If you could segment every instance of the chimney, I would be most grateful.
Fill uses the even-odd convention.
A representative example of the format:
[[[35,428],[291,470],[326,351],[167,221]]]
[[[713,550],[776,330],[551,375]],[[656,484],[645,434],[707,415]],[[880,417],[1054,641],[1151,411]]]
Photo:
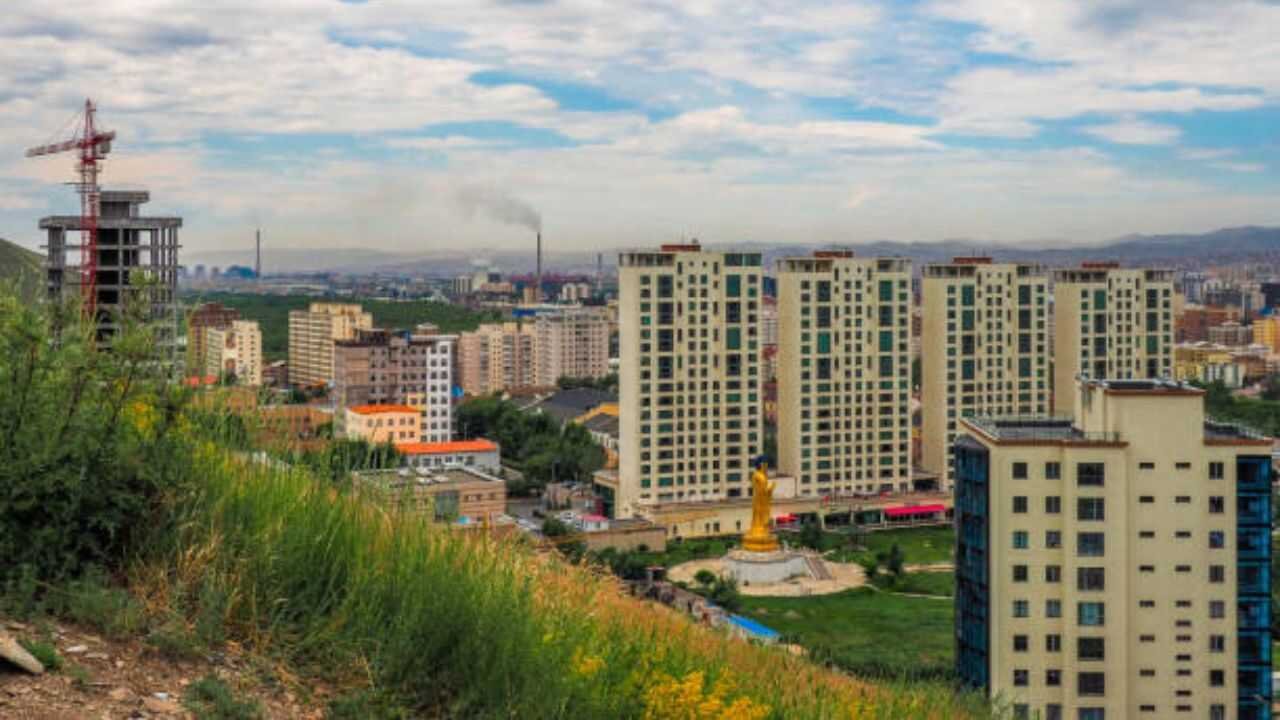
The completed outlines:
[[[256,230],[256,243],[255,268],[255,281],[260,281],[261,277],[261,232],[260,228]]]
[[[537,232],[537,250],[536,263],[535,284],[534,299],[535,303],[542,303],[542,248],[541,233]]]

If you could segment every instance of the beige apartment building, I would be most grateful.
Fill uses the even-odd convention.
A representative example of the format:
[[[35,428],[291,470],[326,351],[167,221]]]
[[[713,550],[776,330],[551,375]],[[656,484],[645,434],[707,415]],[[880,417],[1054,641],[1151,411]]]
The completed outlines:
[[[536,369],[535,350],[536,333],[531,325],[510,322],[480,325],[475,331],[463,333],[459,336],[457,358],[457,371],[460,387],[469,395],[483,395],[491,393],[530,388],[538,385]]]
[[[200,304],[186,316],[187,335],[187,354],[186,371],[191,374],[206,374],[207,359],[206,332],[209,328],[228,328],[233,321],[240,319],[239,311],[216,302]]]
[[[911,371],[909,349],[911,297],[911,261],[899,258],[856,258],[848,251],[827,251],[804,257],[781,258],[777,264],[778,469],[797,479],[799,496],[852,496],[911,490]]]
[[[760,454],[763,441],[759,327],[763,262],[760,253],[710,252],[693,243],[661,246],[657,251],[623,253],[620,257],[620,342],[621,354],[619,439],[620,459],[617,476],[596,485],[617,517],[632,517],[640,506],[662,503],[718,500],[749,497],[752,463]]]
[[[1270,588],[1270,440],[1246,429],[1205,419],[1202,391],[1166,380],[1083,380],[1076,389],[1074,421],[1053,416],[1014,419],[966,418],[956,452],[956,600],[957,673],[965,683],[1011,703],[1015,717],[1098,720],[1178,717],[1251,720],[1271,717]]]
[[[297,310],[289,312],[289,379],[293,386],[314,386],[325,385],[333,382],[333,359],[334,341],[352,339],[357,330],[372,329],[372,316],[356,304],[324,303],[311,303],[308,311]]]
[[[333,342],[334,375],[332,396],[335,408],[341,409],[368,404],[410,405],[421,414],[420,436],[411,439],[415,442],[445,442],[452,438],[453,357],[457,336],[439,334],[435,326],[426,324],[412,331],[358,330],[352,338]],[[348,428],[338,428],[350,434]]]
[[[345,408],[344,437],[363,439],[373,444],[392,443],[416,443],[422,435],[423,416],[419,409],[405,405],[385,404],[366,404]]]
[[[1043,414],[1049,412],[1051,387],[1046,275],[1038,266],[1021,264],[993,264],[989,258],[973,257],[924,266],[922,290],[922,450],[921,465],[939,476],[941,489],[951,489],[951,460],[960,418],[975,415]]]
[[[203,329],[205,353],[205,373],[220,377],[234,375],[238,384],[257,387],[262,384],[263,359],[262,354],[262,339],[258,321],[233,320],[227,327],[207,327]]]
[[[546,312],[539,312],[533,322],[535,337],[534,349],[536,384],[543,386],[555,386],[561,377],[599,379],[609,374],[609,323],[604,307],[567,307]]]
[[[1122,269],[1112,263],[1086,263],[1080,268],[1054,271],[1054,408],[1067,413],[1073,408],[1077,377],[1124,379],[1173,378],[1174,317],[1173,312],[1173,272],[1164,270]]]

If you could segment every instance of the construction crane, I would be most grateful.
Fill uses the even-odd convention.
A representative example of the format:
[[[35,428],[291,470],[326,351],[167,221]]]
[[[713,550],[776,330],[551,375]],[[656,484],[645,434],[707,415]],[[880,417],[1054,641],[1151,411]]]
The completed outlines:
[[[78,150],[77,170],[80,181],[73,183],[81,199],[81,255],[80,272],[85,311],[90,317],[94,316],[96,297],[98,222],[100,211],[100,190],[98,183],[100,165],[110,151],[112,142],[117,134],[113,131],[100,131],[96,126],[96,106],[91,99],[85,99],[82,119],[78,118],[75,134],[69,139],[28,149],[24,155],[28,158]]]

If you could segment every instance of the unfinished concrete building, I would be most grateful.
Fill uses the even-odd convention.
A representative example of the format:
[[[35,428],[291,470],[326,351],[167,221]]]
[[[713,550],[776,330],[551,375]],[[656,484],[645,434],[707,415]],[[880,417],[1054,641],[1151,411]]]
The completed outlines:
[[[93,302],[98,341],[106,343],[120,330],[123,313],[133,298],[138,316],[153,324],[159,352],[164,361],[173,363],[178,323],[178,307],[176,299],[180,217],[146,217],[139,214],[139,207],[150,200],[148,191],[101,191]],[[83,298],[82,245],[86,239],[80,215],[59,215],[40,219],[39,228],[47,232],[47,287],[50,300],[57,301],[72,298]]]

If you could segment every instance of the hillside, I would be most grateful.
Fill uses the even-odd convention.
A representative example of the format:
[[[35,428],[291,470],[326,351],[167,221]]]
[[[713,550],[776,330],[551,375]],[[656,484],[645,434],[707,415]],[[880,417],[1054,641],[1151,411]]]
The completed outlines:
[[[35,298],[41,283],[42,269],[42,259],[40,255],[4,239],[0,237],[0,282],[16,282],[23,297],[27,299]]]

